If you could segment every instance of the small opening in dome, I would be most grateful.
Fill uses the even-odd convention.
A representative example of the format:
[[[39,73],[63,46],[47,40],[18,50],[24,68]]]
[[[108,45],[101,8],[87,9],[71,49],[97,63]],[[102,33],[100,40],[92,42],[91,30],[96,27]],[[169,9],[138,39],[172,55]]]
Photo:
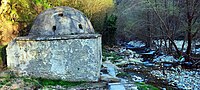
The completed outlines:
[[[54,33],[56,29],[56,26],[53,26],[52,29]]]
[[[59,13],[58,16],[62,17],[63,15],[63,13]]]
[[[81,24],[77,25],[79,26],[79,29],[83,29],[82,25]]]

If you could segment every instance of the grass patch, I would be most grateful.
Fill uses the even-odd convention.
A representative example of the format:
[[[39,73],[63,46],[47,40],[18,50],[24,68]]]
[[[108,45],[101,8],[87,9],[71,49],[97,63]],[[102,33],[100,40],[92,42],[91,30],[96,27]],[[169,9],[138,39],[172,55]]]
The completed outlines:
[[[43,79],[39,78],[40,79],[36,79],[41,85],[46,86],[50,86],[48,85],[53,86],[59,85],[67,87],[79,85],[85,82],[73,82],[58,80],[57,80]]]
[[[78,82],[74,82],[59,80],[55,80],[40,78],[23,78],[24,82],[31,83],[37,86],[45,87],[50,86],[55,86],[59,85],[65,87],[65,88],[79,85],[86,82],[82,81]]]
[[[10,83],[16,80],[23,80],[24,84],[28,86],[32,86],[36,88],[44,88],[46,87],[51,88],[51,86],[58,86],[56,85],[63,86],[65,88],[66,88],[74,86],[80,85],[86,82],[83,81],[77,82],[64,81],[60,80],[42,79],[44,78],[33,78],[23,77],[19,77],[7,76],[5,77],[0,77],[0,88],[2,88],[2,86],[7,85],[5,86],[9,86],[13,85]]]
[[[22,77],[23,81],[28,84],[33,84],[31,85],[42,87],[42,86],[37,80],[30,78],[26,78]]]
[[[103,57],[102,60],[105,61],[106,61],[107,56],[108,57],[113,57],[108,60],[111,60],[111,62],[115,62],[114,61],[119,59],[123,59],[123,57],[119,55],[115,52],[106,50],[107,49],[103,49],[102,52]]]
[[[132,76],[130,75],[129,74],[125,72],[120,72],[122,73],[119,73],[115,76],[120,77],[126,77],[130,78]]]
[[[148,84],[146,84],[143,82],[135,82],[136,87],[137,85],[138,90],[160,90],[158,88]]]
[[[0,83],[0,88],[1,88],[5,85],[9,84],[10,79],[4,78],[6,79],[2,79],[2,77]]]
[[[11,86],[11,83],[10,82],[12,78],[15,78],[13,76],[9,74],[5,74],[4,76],[0,77],[0,88],[2,88],[2,86],[6,85],[7,86]]]

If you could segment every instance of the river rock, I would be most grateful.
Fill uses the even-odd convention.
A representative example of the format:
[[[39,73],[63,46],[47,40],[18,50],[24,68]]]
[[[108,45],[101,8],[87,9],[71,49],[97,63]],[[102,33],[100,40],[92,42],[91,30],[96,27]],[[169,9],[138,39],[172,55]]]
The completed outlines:
[[[125,85],[123,85],[120,83],[109,83],[108,86],[109,86],[109,90],[126,90],[124,86]]]
[[[109,82],[120,82],[120,79],[118,77],[114,77],[108,74],[102,74],[100,77],[101,82],[102,81]]]

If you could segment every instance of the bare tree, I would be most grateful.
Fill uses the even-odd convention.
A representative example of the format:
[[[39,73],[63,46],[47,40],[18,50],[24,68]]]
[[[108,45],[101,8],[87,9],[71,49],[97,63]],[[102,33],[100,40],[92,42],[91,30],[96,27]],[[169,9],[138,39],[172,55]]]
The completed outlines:
[[[185,54],[186,61],[189,61],[191,56],[192,46],[192,41],[193,39],[197,34],[200,28],[196,26],[200,26],[199,20],[200,12],[197,10],[200,9],[200,5],[199,7],[200,1],[198,0],[183,0],[173,1],[175,0],[170,1],[164,0],[164,7],[165,13],[164,17],[163,14],[159,12],[159,11],[158,7],[154,5],[156,2],[152,2],[152,0],[147,0],[148,5],[150,5],[152,9],[155,13],[155,14],[158,18],[161,23],[160,27],[164,35],[169,41],[169,46],[170,50],[172,47],[172,45],[175,49],[178,56],[182,56],[183,55],[182,50],[183,49],[179,50],[175,42],[174,43],[175,36],[176,36],[179,34],[175,32],[180,30],[179,29],[178,27],[180,23],[183,27],[187,27],[185,28],[180,28],[186,31],[185,32],[188,34],[185,36],[187,39],[187,49],[185,53],[186,55]],[[172,9],[172,11],[168,11],[170,8],[167,7],[167,2],[172,2],[172,8],[176,8],[177,9]],[[168,13],[173,12],[170,14],[166,14],[166,12]],[[179,13],[175,14],[178,10]],[[183,47],[185,43],[184,42],[182,47]]]

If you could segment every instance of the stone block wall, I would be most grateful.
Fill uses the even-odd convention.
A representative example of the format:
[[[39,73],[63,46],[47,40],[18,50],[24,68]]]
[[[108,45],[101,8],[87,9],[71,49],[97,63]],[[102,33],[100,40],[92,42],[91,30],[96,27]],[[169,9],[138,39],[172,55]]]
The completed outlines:
[[[40,77],[44,78],[53,79],[59,79],[69,81],[98,81],[98,80],[100,76],[100,69],[102,61],[101,52],[102,54],[101,45],[101,35],[97,34],[79,34],[81,35],[51,36],[33,36],[19,37],[14,40],[8,45],[7,50],[7,63],[8,67],[20,74],[18,75],[25,76]]]

